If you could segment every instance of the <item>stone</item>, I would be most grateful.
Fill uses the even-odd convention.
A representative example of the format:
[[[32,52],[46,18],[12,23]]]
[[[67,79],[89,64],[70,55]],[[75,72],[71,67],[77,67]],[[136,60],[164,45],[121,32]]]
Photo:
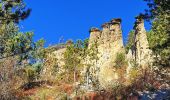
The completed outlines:
[[[149,48],[149,43],[148,43],[146,31],[144,25],[144,21],[141,17],[137,17],[136,20],[134,27],[135,32],[134,41],[134,48],[129,50],[128,55],[127,53],[127,57],[129,61],[129,62],[133,60],[134,61],[138,63],[136,64],[140,66],[144,69],[146,68],[144,67],[152,66],[148,64],[152,64],[152,61],[153,59],[151,55],[152,55],[152,51]],[[130,64],[129,66],[131,66]]]
[[[91,45],[93,44],[92,41],[96,40],[101,42],[97,42],[97,46],[98,54],[97,53],[98,58],[97,61],[93,61],[91,60],[87,57],[86,61],[87,59],[88,64],[90,64],[94,63],[94,65],[90,67],[90,70],[93,76],[98,78],[100,85],[103,85],[101,86],[105,87],[105,85],[109,85],[106,83],[109,83],[114,80],[118,78],[118,74],[115,72],[114,71],[113,67],[113,63],[117,54],[121,52],[124,52],[124,49],[122,37],[121,23],[121,19],[117,18],[118,19],[113,19],[109,22],[106,23],[102,25],[102,31],[99,31],[99,30],[95,28],[91,29],[90,38],[89,44]],[[90,50],[90,47],[89,48]]]
[[[101,36],[101,31],[97,28],[91,28],[89,32],[90,32],[89,45],[90,48],[92,45],[93,44],[96,42],[97,43],[101,42],[99,40]]]
[[[125,55],[125,49],[123,43],[122,35],[121,22],[122,22],[120,18],[116,18],[102,25],[102,30],[99,29],[94,27],[90,29],[90,33],[88,50],[90,51],[94,44],[96,45],[94,49],[98,51],[96,55],[98,59],[91,59],[88,54],[87,57],[81,61],[83,64],[84,69],[81,71],[81,75],[85,77],[84,79],[89,87],[93,86],[92,83],[92,79],[99,81],[100,86],[103,88],[107,87],[108,85],[112,86],[115,82],[116,85],[117,80],[122,77],[120,77],[118,71],[117,73],[114,67],[115,63],[114,62],[118,53],[124,53]],[[151,57],[152,52],[149,48],[149,45],[147,39],[146,31],[144,25],[144,20],[139,17],[136,20],[134,28],[135,32],[134,41],[134,48],[129,50],[128,54],[126,55],[126,59],[128,62],[128,64],[125,70],[128,77],[128,73],[133,66],[131,62],[132,61],[136,61],[140,67],[144,68],[150,65],[147,64],[151,62],[152,62],[152,55]],[[50,53],[49,56],[53,56],[54,58],[58,59],[58,64],[60,68],[60,72],[62,73],[64,71],[62,66],[64,66],[64,64],[63,55],[66,49],[67,48],[62,48]]]

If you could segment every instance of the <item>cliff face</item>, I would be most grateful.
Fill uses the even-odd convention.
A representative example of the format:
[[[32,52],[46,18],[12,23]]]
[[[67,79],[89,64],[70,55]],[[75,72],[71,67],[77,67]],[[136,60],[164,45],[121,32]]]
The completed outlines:
[[[132,62],[132,60],[136,62],[137,65],[142,67],[143,68],[150,66],[151,63],[152,65],[152,59],[153,61],[151,54],[152,56],[152,52],[149,48],[149,44],[147,38],[146,31],[144,25],[144,20],[142,18],[138,17],[137,16],[134,28],[135,32],[134,39],[134,43],[133,48],[130,49],[127,55],[128,61],[129,59],[129,67],[132,67],[133,66],[132,63],[130,63],[131,60]]]
[[[97,29],[99,28],[92,28],[90,32],[89,47],[90,49],[92,45],[93,44],[97,43],[98,51],[99,49],[99,54],[105,55],[104,54],[104,53],[108,52],[110,56],[109,59],[114,52],[115,55],[118,51],[123,50],[124,50],[122,36],[121,23],[121,19],[114,19],[109,22],[102,25],[102,30]]]
[[[87,57],[87,61],[85,61],[89,64],[93,64],[90,68],[90,73],[92,73],[92,76],[95,76],[95,79],[99,81],[104,87],[105,83],[109,83],[109,82],[118,78],[118,76],[114,69],[113,68],[114,64],[114,60],[115,60],[117,54],[121,52],[124,52],[124,49],[122,37],[121,23],[121,19],[112,19],[111,21],[102,25],[103,30],[100,30],[96,28],[92,28],[90,32],[89,47],[89,49],[93,48],[97,48],[97,52],[98,52],[96,55],[98,59],[96,61],[95,59],[93,60],[89,59],[89,57]],[[89,77],[88,75],[87,77]]]
[[[83,75],[87,85],[92,85],[94,81],[95,82],[99,82],[101,86],[105,88],[106,86],[110,85],[118,80],[121,76],[117,73],[115,67],[114,69],[115,64],[114,62],[118,53],[124,53],[125,55],[125,49],[123,44],[122,35],[121,23],[121,19],[117,18],[118,19],[113,19],[109,22],[106,23],[102,25],[102,30],[101,30],[97,28],[91,28],[90,31],[89,46],[88,44],[89,55],[81,62],[86,66],[82,66],[85,68],[82,72],[82,76]],[[127,74],[124,75],[128,75],[128,71],[133,67],[132,61],[134,61],[140,66],[142,66],[142,68],[149,66],[148,64],[151,62],[151,50],[149,50],[149,47],[146,34],[146,31],[144,27],[144,23],[143,19],[139,18],[137,18],[135,23],[134,30],[135,30],[134,43],[133,48],[131,48],[126,56],[126,60],[128,61],[128,65],[126,70]],[[64,51],[65,53],[65,48],[57,50],[51,53],[52,57],[57,59],[58,67],[62,68],[64,64],[63,57]],[[93,57],[90,56],[91,53]],[[62,70],[59,71],[62,72]]]

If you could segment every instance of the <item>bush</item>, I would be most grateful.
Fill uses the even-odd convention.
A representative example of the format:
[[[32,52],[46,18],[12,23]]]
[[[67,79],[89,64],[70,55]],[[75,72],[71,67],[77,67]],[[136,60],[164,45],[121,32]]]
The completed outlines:
[[[7,58],[9,59],[1,59],[0,62],[0,100],[17,100],[15,94],[16,90],[23,82],[23,80],[15,74],[14,66],[15,64],[15,59],[11,58]]]
[[[25,77],[25,80],[26,78],[28,82],[30,82],[36,80],[40,77],[40,75],[41,67],[40,69],[38,65],[38,67],[32,66],[28,66],[23,69],[24,71],[24,73],[22,73]],[[24,75],[24,74],[25,74],[26,75]]]
[[[115,62],[115,66],[116,68],[125,66],[127,62],[126,62],[125,58],[125,54],[123,53],[118,53],[116,56]]]
[[[132,68],[129,73],[129,80],[131,84],[133,82],[141,75],[139,69],[136,68]]]

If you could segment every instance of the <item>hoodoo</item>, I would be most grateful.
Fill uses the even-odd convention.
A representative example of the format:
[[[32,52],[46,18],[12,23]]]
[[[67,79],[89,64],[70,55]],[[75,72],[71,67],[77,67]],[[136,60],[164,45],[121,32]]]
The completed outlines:
[[[89,47],[91,47],[93,43],[94,44],[95,42],[98,43],[101,36],[101,31],[97,28],[91,28],[89,32],[90,32],[89,45]]]
[[[135,32],[134,37],[133,48],[130,49],[128,55],[129,60],[134,60],[137,64],[138,65],[142,67],[142,68],[146,68],[145,67],[150,65],[147,64],[151,64],[152,60],[153,60],[151,55],[152,51],[149,48],[149,44],[147,39],[147,35],[144,25],[144,20],[140,17],[136,17],[136,21],[134,27]]]
[[[122,54],[126,57],[126,61],[128,61],[128,66],[126,66],[124,74],[129,71],[132,67],[133,66],[130,62],[134,61],[143,68],[146,66],[148,66],[148,62],[151,62],[151,50],[149,49],[149,45],[147,40],[146,31],[144,25],[144,21],[141,17],[137,17],[136,20],[134,28],[135,33],[134,36],[133,43],[133,48],[130,48],[130,49],[127,55],[125,53],[125,49],[123,43],[122,33],[121,24],[121,19],[119,18],[112,19],[112,20],[102,25],[102,29],[96,28],[91,28],[89,32],[90,32],[89,42],[88,49],[88,54],[81,62],[83,63],[83,67],[82,74],[87,84],[87,85],[91,87],[93,83],[99,82],[100,86],[105,88],[105,86],[112,86],[115,80],[119,79],[121,76],[117,73],[115,68],[116,64],[115,61],[118,54]],[[64,63],[63,58],[65,50],[66,50],[64,47],[63,49],[55,51],[50,55],[56,56],[58,57],[53,57],[58,59],[58,67],[59,65],[61,70]],[[59,71],[62,72],[62,71],[63,70]]]
[[[87,56],[86,62],[88,62],[88,64],[92,64],[94,65],[90,67],[90,71],[92,71],[93,75],[98,78],[99,82],[104,86],[106,82],[107,83],[112,80],[117,79],[118,76],[117,75],[111,67],[114,65],[114,61],[118,53],[123,53],[124,51],[124,49],[122,37],[121,23],[121,19],[119,18],[115,18],[117,19],[113,19],[109,22],[106,22],[106,23],[102,25],[102,29],[101,31],[97,28],[92,28],[90,31],[89,50],[91,47],[91,45],[95,45],[95,51],[96,49],[98,53],[94,56],[97,56],[98,59],[96,60],[90,60]],[[94,46],[93,47],[94,50]]]

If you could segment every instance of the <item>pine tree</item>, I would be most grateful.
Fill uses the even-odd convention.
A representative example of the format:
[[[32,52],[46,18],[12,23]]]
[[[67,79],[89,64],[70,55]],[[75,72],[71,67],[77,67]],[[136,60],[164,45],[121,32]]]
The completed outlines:
[[[143,14],[145,19],[150,20],[152,23],[151,31],[148,33],[148,37],[150,48],[152,49],[155,56],[155,60],[157,65],[164,67],[170,66],[170,33],[170,14],[170,1],[168,0],[143,0],[146,1],[149,7],[149,9],[145,10],[146,12],[147,13]]]
[[[28,17],[31,11],[31,9],[26,9],[26,3],[25,5],[24,0],[1,0],[0,3],[0,24],[7,24],[11,22],[19,23],[20,20],[23,20]]]

